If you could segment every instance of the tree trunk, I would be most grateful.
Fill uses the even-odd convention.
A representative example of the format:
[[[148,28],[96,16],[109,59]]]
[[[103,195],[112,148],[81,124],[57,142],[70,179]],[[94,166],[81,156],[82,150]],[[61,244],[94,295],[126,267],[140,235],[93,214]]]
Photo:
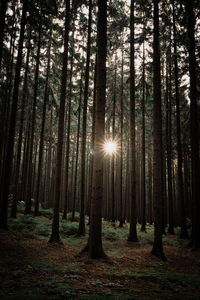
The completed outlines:
[[[136,145],[135,140],[135,66],[134,57],[135,53],[134,44],[135,43],[134,38],[134,5],[135,1],[131,0],[130,24],[130,190],[131,206],[130,227],[128,241],[136,242],[138,241],[137,234],[137,218],[136,195],[136,153],[135,149]]]
[[[195,248],[200,248],[200,220],[199,216],[200,206],[200,170],[199,147],[199,130],[198,119],[199,121],[197,102],[197,79],[196,68],[195,45],[194,30],[195,26],[194,7],[194,1],[192,0],[191,1],[187,0],[186,3],[186,10],[188,19],[187,22],[187,26],[189,42],[189,62],[190,84],[190,111],[191,133],[190,131],[191,139],[191,151],[192,183],[192,199],[193,211],[192,234],[192,243]]]
[[[16,119],[18,104],[18,99],[20,79],[20,75],[22,60],[22,55],[24,36],[25,26],[26,22],[27,0],[24,0],[23,4],[22,17],[21,22],[20,35],[18,47],[18,54],[16,67],[15,72],[15,77],[13,94],[12,103],[11,116],[10,120],[8,137],[7,152],[5,162],[6,167],[4,171],[3,181],[1,195],[1,199],[0,204],[1,202],[0,219],[0,229],[7,229],[8,204],[9,188],[13,160],[14,144],[15,133],[16,125]]]
[[[34,81],[33,100],[32,116],[31,127],[31,134],[30,145],[29,162],[28,181],[28,194],[25,203],[25,214],[30,214],[31,212],[31,208],[32,202],[31,204],[31,199],[33,195],[33,188],[34,188],[32,184],[33,168],[33,153],[34,141],[35,129],[36,109],[38,93],[38,82],[39,72],[40,56],[41,42],[42,22],[42,12],[40,12],[39,31],[38,37],[37,54],[36,59],[35,76]]]
[[[20,123],[19,133],[18,142],[17,157],[15,173],[15,178],[14,189],[12,206],[11,211],[11,216],[12,218],[16,218],[17,206],[18,199],[19,193],[18,195],[19,187],[19,179],[20,171],[21,155],[22,141],[24,125],[25,105],[27,98],[27,86],[28,76],[29,64],[29,60],[31,44],[30,42],[31,38],[31,29],[30,27],[29,35],[29,39],[27,49],[26,65],[25,70],[24,81],[22,97],[22,103]]]
[[[39,152],[38,169],[37,179],[36,194],[36,200],[35,205],[34,216],[38,216],[39,214],[39,199],[40,193],[41,175],[43,162],[43,158],[44,138],[44,133],[46,118],[46,108],[48,100],[49,94],[49,79],[50,67],[51,47],[51,35],[52,33],[50,31],[50,37],[47,55],[48,59],[47,66],[46,81],[45,85],[44,100],[43,107],[42,120],[40,138]]]
[[[8,2],[7,0],[3,0],[5,1],[1,1],[0,8],[0,73],[1,71],[1,65],[2,57],[3,43],[4,35],[5,21],[6,13]]]
[[[52,227],[52,231],[51,236],[49,242],[53,242],[58,243],[60,242],[59,229],[59,207],[60,201],[61,179],[62,161],[63,143],[64,123],[65,109],[66,87],[67,73],[68,51],[69,30],[70,12],[70,0],[66,0],[65,21],[64,45],[63,62],[62,73],[61,84],[60,105],[59,116],[58,133],[57,150],[55,178],[54,202],[54,207]]]
[[[169,70],[166,70],[167,74],[166,75],[166,103],[167,107],[166,108],[167,112],[166,137],[167,157],[167,164],[168,184],[168,195],[169,215],[169,222],[168,233],[174,235],[174,218],[173,199],[172,178],[172,149],[171,141],[172,137],[172,119],[171,121],[172,113],[172,106],[171,81],[172,83],[171,74],[171,43],[170,41],[169,50],[169,54],[167,51],[167,65],[169,65]],[[169,73],[169,78],[168,76]]]
[[[71,220],[73,223],[75,216],[76,201],[77,193],[77,179],[78,167],[79,151],[79,147],[80,129],[81,112],[81,108],[82,92],[82,79],[81,77],[80,86],[80,95],[79,100],[78,117],[78,127],[77,132],[76,147],[76,151],[75,168],[74,185],[73,191],[73,195],[72,212],[72,220]]]
[[[183,183],[182,164],[183,166],[182,159],[182,149],[181,138],[180,117],[180,107],[179,86],[178,68],[177,55],[176,34],[175,16],[175,12],[174,1],[173,2],[173,21],[174,41],[174,67],[175,87],[176,111],[176,119],[177,139],[177,144],[178,164],[178,202],[180,203],[181,215],[181,229],[180,238],[183,239],[187,239],[188,237],[187,229],[186,224],[185,207],[184,198],[183,187]]]
[[[111,159],[111,198],[111,215],[113,226],[115,222],[115,155],[113,152]],[[115,119],[116,101],[116,75],[117,71],[116,60],[116,55],[115,57],[115,67],[114,78],[113,95],[113,112],[112,127],[112,140],[115,141]]]
[[[67,219],[67,206],[69,199],[69,165],[70,147],[70,141],[71,123],[71,111],[72,93],[72,83],[73,67],[74,59],[72,55],[71,57],[70,75],[69,84],[69,94],[68,111],[67,118],[66,116],[67,122],[67,135],[66,140],[67,138],[66,145],[66,151],[65,170],[65,180],[64,189],[65,187],[64,196],[64,210],[63,214],[62,219]]]
[[[103,191],[103,162],[101,150],[101,146],[104,141],[105,113],[106,91],[106,57],[107,35],[107,0],[98,0],[98,14],[97,37],[97,70],[96,93],[96,103],[95,124],[94,153],[93,183],[91,208],[90,217],[90,226],[89,233],[88,244],[84,250],[87,250],[90,258],[101,258],[105,256],[102,245],[102,213]]]
[[[146,232],[146,181],[145,176],[146,178],[145,159],[145,52],[144,43],[146,42],[143,42],[143,64],[142,83],[142,223],[141,230],[142,232]]]
[[[92,11],[92,0],[89,0],[89,9],[88,30],[87,47],[85,76],[84,99],[83,113],[82,126],[82,137],[81,158],[81,181],[80,202],[81,200],[80,207],[80,217],[78,233],[80,235],[84,235],[85,233],[85,197],[86,191],[85,170],[86,150],[87,128],[87,113],[88,99],[89,77],[90,59],[91,37],[91,33]]]
[[[152,250],[152,254],[160,258],[164,261],[166,260],[163,250],[162,240],[163,222],[162,218],[163,190],[163,178],[162,168],[163,164],[162,159],[162,123],[161,100],[161,88],[160,65],[160,56],[159,33],[159,25],[158,0],[153,0],[154,8],[154,29],[153,52],[153,89],[154,93],[153,118],[153,131],[154,129],[153,138],[154,151],[153,174],[153,190],[154,212],[154,241]]]
[[[124,108],[124,81],[123,71],[124,73],[124,66],[123,49],[122,52],[122,59],[121,78],[121,86],[120,105],[121,112],[120,119],[120,141],[120,173],[119,177],[120,181],[120,189],[119,198],[120,196],[119,203],[119,216],[120,222],[119,227],[123,228],[123,126]]]

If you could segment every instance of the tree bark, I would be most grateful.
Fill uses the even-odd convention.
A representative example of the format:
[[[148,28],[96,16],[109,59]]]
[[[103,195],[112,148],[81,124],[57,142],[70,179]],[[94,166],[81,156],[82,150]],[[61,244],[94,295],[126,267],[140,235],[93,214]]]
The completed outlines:
[[[180,203],[181,215],[181,227],[180,238],[183,239],[187,239],[188,237],[187,229],[186,225],[185,206],[184,199],[183,186],[183,182],[182,165],[183,167],[182,158],[182,147],[181,138],[180,117],[180,106],[179,85],[178,68],[177,53],[176,34],[175,13],[174,0],[173,2],[173,21],[174,41],[174,68],[175,86],[175,90],[176,110],[176,119],[177,139],[177,144],[178,164],[178,202]]]
[[[62,74],[61,83],[60,106],[59,113],[58,136],[57,147],[57,151],[55,177],[54,201],[54,209],[53,216],[52,229],[51,236],[49,241],[50,243],[54,242],[56,243],[60,243],[59,226],[59,211],[61,183],[62,158],[63,146],[64,121],[65,111],[66,86],[67,74],[68,52],[69,29],[70,13],[70,0],[66,0],[65,19],[64,45],[63,59]]]
[[[189,54],[189,62],[190,84],[190,111],[191,133],[190,131],[191,139],[191,156],[192,178],[192,199],[193,211],[192,234],[192,243],[195,248],[200,248],[200,220],[199,216],[200,206],[200,170],[199,147],[199,128],[198,121],[199,119],[197,103],[197,81],[196,66],[195,45],[194,28],[195,28],[194,5],[194,1],[186,0],[186,10],[188,19],[187,22],[187,27],[189,42],[189,48],[188,46]]]
[[[136,153],[135,146],[136,148],[135,137],[135,66],[134,57],[135,53],[134,44],[135,43],[134,39],[134,7],[135,1],[131,0],[130,23],[130,190],[131,206],[130,227],[128,241],[135,242],[139,241],[138,240],[137,235],[137,217],[136,194]]]
[[[7,229],[8,204],[9,188],[11,174],[13,161],[14,143],[16,124],[16,120],[18,103],[19,89],[20,79],[20,75],[22,60],[22,56],[24,36],[25,26],[26,22],[27,0],[24,0],[23,4],[22,17],[21,22],[20,35],[18,47],[18,54],[15,72],[15,77],[13,94],[12,103],[11,115],[9,127],[8,140],[7,149],[7,153],[5,161],[6,168],[5,168],[4,172],[0,203],[1,203],[0,216],[0,229]]]
[[[153,31],[154,35],[153,44],[153,89],[154,93],[153,97],[154,101],[153,108],[153,136],[154,154],[153,169],[153,190],[154,212],[154,240],[153,247],[151,253],[156,256],[160,258],[164,261],[166,260],[163,250],[162,240],[163,222],[162,218],[163,190],[163,179],[162,168],[163,164],[162,159],[162,123],[161,100],[161,87],[160,64],[160,56],[159,33],[159,21],[158,0],[153,0],[154,8],[154,27]]]
[[[48,49],[47,54],[48,59],[47,64],[47,69],[45,86],[44,97],[43,109],[42,118],[41,130],[40,137],[39,153],[38,166],[37,182],[36,191],[36,199],[35,203],[34,216],[38,216],[39,214],[39,199],[40,193],[41,175],[43,162],[43,158],[44,138],[44,133],[46,118],[46,108],[49,96],[49,78],[50,68],[51,48],[51,35],[52,33],[50,31],[50,37]]]
[[[80,199],[81,203],[80,204],[80,217],[78,233],[80,235],[84,235],[85,233],[85,199],[86,189],[85,172],[86,150],[87,128],[87,113],[88,99],[89,77],[90,60],[91,38],[91,34],[92,12],[92,0],[89,0],[89,11],[88,28],[87,47],[86,62],[85,77],[84,98],[83,114],[82,125],[82,137],[81,158],[81,184]]]
[[[90,216],[90,226],[89,233],[88,244],[84,250],[87,250],[90,258],[100,258],[105,257],[102,244],[102,213],[103,191],[103,162],[101,150],[101,147],[104,142],[105,113],[106,91],[106,58],[107,36],[107,0],[98,0],[98,14],[97,37],[97,70],[96,93],[96,104],[95,123],[94,152],[93,184],[92,195],[91,209]]]

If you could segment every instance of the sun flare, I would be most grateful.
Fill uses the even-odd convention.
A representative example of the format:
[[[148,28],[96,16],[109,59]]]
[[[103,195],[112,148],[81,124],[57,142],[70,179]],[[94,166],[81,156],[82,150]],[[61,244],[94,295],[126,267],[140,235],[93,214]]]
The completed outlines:
[[[107,141],[106,143],[105,141],[104,148],[104,149],[106,153],[111,155],[112,154],[116,153],[117,147],[117,145],[115,141]]]

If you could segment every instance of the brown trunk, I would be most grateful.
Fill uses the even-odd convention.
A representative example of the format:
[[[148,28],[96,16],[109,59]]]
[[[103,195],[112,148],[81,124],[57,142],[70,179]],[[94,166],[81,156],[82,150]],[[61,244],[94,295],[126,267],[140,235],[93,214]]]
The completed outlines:
[[[121,86],[120,105],[121,112],[120,121],[120,144],[120,159],[119,163],[120,163],[119,169],[120,173],[119,177],[120,181],[120,185],[119,186],[120,190],[119,195],[119,220],[120,222],[119,227],[123,227],[123,126],[124,108],[124,81],[123,71],[124,73],[124,66],[123,49],[122,52],[122,59],[121,78]]]
[[[41,41],[42,21],[42,12],[40,12],[40,16],[39,31],[38,37],[37,54],[36,59],[35,76],[34,81],[33,100],[31,128],[30,150],[29,158],[29,162],[28,181],[28,194],[25,203],[25,214],[30,214],[31,212],[31,199],[33,195],[32,177],[33,173],[33,153],[34,141],[35,129],[36,109],[38,93],[38,87],[39,69],[40,57]]]
[[[29,60],[31,43],[30,44],[31,36],[31,29],[30,27],[29,35],[29,39],[27,49],[26,65],[25,70],[24,81],[22,97],[21,112],[20,124],[18,141],[17,156],[16,166],[15,173],[15,177],[14,190],[12,206],[11,211],[11,216],[12,218],[16,218],[17,206],[18,199],[19,193],[18,195],[19,187],[18,188],[20,171],[21,156],[22,142],[24,125],[25,105],[27,97],[27,85],[29,64]]]
[[[187,23],[189,43],[189,62],[190,84],[190,107],[191,137],[191,156],[192,178],[192,198],[193,212],[192,243],[195,248],[200,248],[200,219],[199,215],[200,207],[200,170],[199,147],[199,130],[198,119],[199,121],[197,102],[197,79],[196,68],[195,45],[194,31],[195,27],[194,6],[194,1],[192,0],[191,1],[187,0],[186,3],[186,7],[188,20]]]
[[[65,18],[65,22],[64,45],[64,50],[63,57],[62,72],[61,87],[60,102],[59,117],[58,132],[57,151],[55,177],[54,201],[54,207],[52,227],[52,231],[51,236],[49,242],[53,242],[60,243],[59,228],[59,206],[60,202],[61,180],[62,159],[63,145],[64,122],[65,110],[66,87],[67,74],[68,52],[69,29],[70,13],[70,0],[66,0]]]
[[[102,213],[103,191],[103,162],[101,150],[101,147],[104,142],[105,113],[106,91],[106,57],[107,35],[107,0],[98,0],[98,14],[97,37],[97,64],[96,99],[95,128],[94,145],[94,158],[93,179],[92,198],[90,216],[90,224],[88,244],[84,250],[87,250],[90,258],[101,258],[105,256],[102,245]]]
[[[67,210],[69,191],[69,165],[70,147],[70,141],[71,123],[71,113],[72,87],[72,83],[73,67],[74,59],[72,55],[71,59],[70,74],[69,93],[68,112],[66,119],[67,119],[67,135],[66,140],[67,138],[66,145],[66,151],[65,170],[64,189],[64,210],[63,214],[62,219],[67,219]]]
[[[6,167],[4,171],[2,186],[0,204],[1,202],[0,219],[0,229],[7,229],[8,204],[9,188],[13,160],[14,144],[15,133],[16,125],[16,120],[18,104],[18,99],[20,79],[20,75],[22,60],[22,53],[23,47],[24,35],[26,20],[27,0],[24,0],[23,4],[22,17],[21,22],[20,35],[18,47],[18,54],[16,67],[15,72],[15,77],[13,94],[12,103],[11,116],[10,120],[8,137],[7,152],[5,162]]]
[[[137,218],[136,195],[136,153],[135,149],[136,145],[135,140],[135,68],[134,55],[135,51],[134,46],[135,41],[134,40],[134,5],[135,1],[131,0],[130,23],[130,188],[131,208],[130,223],[130,227],[128,241],[136,242],[138,241],[137,234]]]
[[[187,229],[186,225],[185,208],[184,198],[183,187],[183,183],[182,164],[183,166],[182,159],[182,147],[181,138],[180,117],[180,107],[179,86],[178,66],[177,55],[176,34],[175,16],[175,12],[174,1],[173,2],[173,23],[174,43],[174,67],[175,87],[176,111],[176,119],[177,139],[177,144],[178,164],[178,202],[180,203],[181,215],[181,229],[180,238],[185,239],[189,238],[188,237]]]
[[[162,168],[163,164],[162,159],[162,123],[161,100],[161,88],[160,65],[160,56],[159,33],[159,19],[158,4],[158,0],[153,0],[154,8],[154,29],[153,52],[153,87],[154,95],[153,118],[153,131],[154,129],[153,138],[154,151],[153,172],[153,190],[154,212],[154,241],[152,250],[152,254],[160,258],[164,261],[166,260],[163,250],[162,240],[163,222],[162,218],[163,202],[163,178]]]
[[[47,58],[48,56],[47,68],[46,79],[44,96],[44,100],[42,118],[41,130],[40,139],[39,151],[38,168],[37,180],[36,193],[36,199],[35,205],[34,216],[40,215],[39,214],[39,200],[40,192],[41,176],[43,160],[43,156],[44,140],[44,133],[46,118],[46,108],[48,100],[49,94],[49,76],[50,70],[51,44],[51,31],[50,33],[50,39],[48,49]]]
[[[81,203],[80,204],[80,219],[78,232],[80,236],[85,234],[85,201],[86,189],[85,170],[86,150],[87,128],[87,113],[88,99],[89,77],[90,58],[91,38],[91,33],[92,11],[92,0],[89,0],[89,11],[88,28],[87,49],[86,66],[85,73],[85,77],[84,98],[83,114],[82,125],[82,137],[81,158],[81,182],[80,199]]]
[[[142,232],[146,232],[146,183],[145,176],[146,178],[145,172],[146,174],[145,163],[145,54],[144,41],[143,44],[143,63],[142,82],[142,181],[141,179],[142,185],[142,191],[141,189],[142,195],[142,223],[141,230]]]
[[[78,167],[79,151],[79,147],[80,129],[81,112],[81,108],[82,90],[82,79],[81,77],[80,86],[80,95],[79,100],[78,117],[78,127],[77,132],[76,147],[76,151],[75,168],[74,184],[73,191],[73,195],[72,212],[72,220],[71,220],[73,223],[75,216],[76,203],[77,191],[77,179]]]
[[[172,140],[172,119],[171,121],[172,113],[172,100],[171,87],[172,89],[171,82],[172,82],[171,75],[171,43],[170,41],[169,50],[169,54],[167,51],[167,64],[169,67],[169,71],[167,68],[166,73],[167,71],[166,78],[166,109],[167,113],[166,122],[166,138],[167,158],[167,165],[168,185],[168,195],[169,215],[169,222],[168,233],[174,235],[174,217],[173,200],[172,179],[172,152],[171,154],[172,148],[172,144],[171,146]]]

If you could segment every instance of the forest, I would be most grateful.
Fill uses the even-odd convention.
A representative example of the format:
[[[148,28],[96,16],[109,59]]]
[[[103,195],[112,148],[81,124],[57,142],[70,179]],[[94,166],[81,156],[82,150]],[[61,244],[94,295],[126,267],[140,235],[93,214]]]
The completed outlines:
[[[200,152],[199,148],[200,102],[200,5],[198,0],[115,0],[0,0],[0,299],[139,299],[200,299]]]

